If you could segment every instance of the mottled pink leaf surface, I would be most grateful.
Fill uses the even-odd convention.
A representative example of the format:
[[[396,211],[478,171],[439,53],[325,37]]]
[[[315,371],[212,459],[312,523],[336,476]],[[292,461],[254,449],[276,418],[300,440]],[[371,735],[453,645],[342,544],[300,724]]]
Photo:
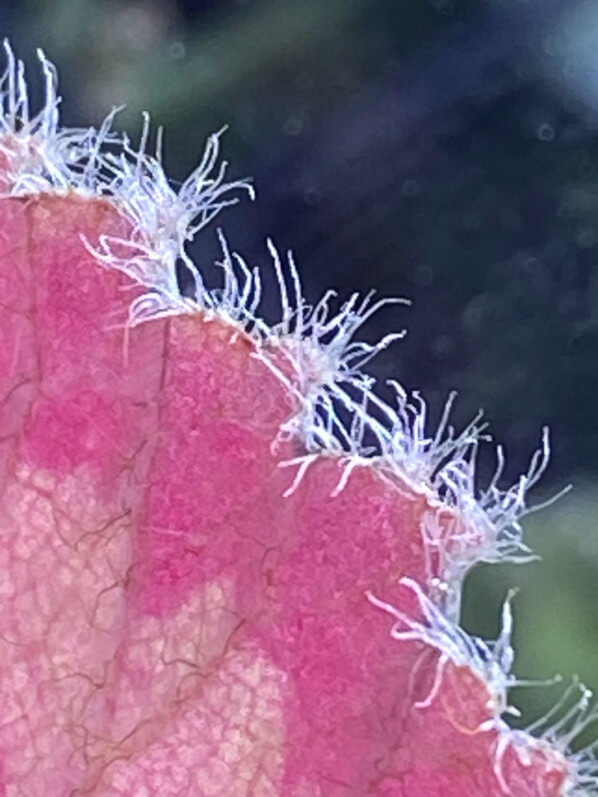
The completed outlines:
[[[104,200],[42,195],[0,200],[0,535],[0,794],[13,796],[222,795],[379,795],[405,797],[512,794],[545,797],[560,795],[569,769],[562,755],[542,743],[522,749],[496,724],[494,696],[479,674],[450,660],[440,669],[440,650],[423,642],[392,639],[393,618],[372,604],[367,592],[421,621],[421,607],[399,580],[406,576],[422,584],[431,577],[421,529],[424,513],[435,510],[448,536],[459,528],[459,517],[432,504],[428,492],[387,479],[372,465],[354,468],[343,489],[334,494],[343,472],[339,458],[323,455],[312,463],[289,495],[297,467],[278,465],[304,453],[300,442],[280,437],[280,427],[296,411],[289,391],[256,354],[256,343],[237,326],[203,312],[125,327],[130,302],[144,290],[118,270],[101,267],[83,246],[81,235],[94,242],[100,234],[128,237],[129,224]]]

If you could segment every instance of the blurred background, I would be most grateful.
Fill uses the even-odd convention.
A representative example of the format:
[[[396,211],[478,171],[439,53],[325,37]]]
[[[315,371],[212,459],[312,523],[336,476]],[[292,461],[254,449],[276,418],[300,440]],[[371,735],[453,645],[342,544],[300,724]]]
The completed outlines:
[[[229,124],[222,142],[232,177],[253,176],[259,202],[246,202],[221,217],[231,243],[253,264],[262,264],[267,289],[263,313],[272,321],[278,316],[276,287],[264,240],[270,234],[281,249],[292,248],[301,268],[307,297],[315,301],[326,287],[338,288],[341,301],[356,289],[412,298],[412,308],[389,306],[370,322],[364,334],[370,340],[391,329],[408,328],[408,336],[371,364],[381,381],[393,376],[427,397],[434,423],[450,390],[458,389],[455,422],[462,425],[482,406],[497,440],[505,444],[511,481],[523,471],[546,423],[552,428],[552,462],[536,497],[539,502],[571,481],[575,489],[557,504],[525,520],[528,540],[544,561],[520,567],[479,567],[467,580],[463,622],[473,633],[495,637],[500,604],[508,587],[520,586],[515,602],[516,673],[523,677],[578,676],[598,690],[598,160],[598,3],[591,0],[117,0],[1,0],[1,29],[27,64],[34,97],[42,96],[34,49],[40,45],[59,68],[65,124],[97,124],[114,105],[127,104],[117,123],[135,136],[144,110],[166,130],[165,163],[172,177],[182,181],[201,156],[206,135]],[[531,687],[512,694],[528,721],[552,703],[560,690]],[[218,251],[214,227],[201,234],[193,254],[208,272]],[[482,481],[494,464],[491,446],[480,456]]]

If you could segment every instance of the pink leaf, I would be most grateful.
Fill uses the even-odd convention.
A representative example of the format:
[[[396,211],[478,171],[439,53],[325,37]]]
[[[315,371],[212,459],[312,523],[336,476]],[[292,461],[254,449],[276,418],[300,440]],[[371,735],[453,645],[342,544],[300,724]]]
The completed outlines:
[[[219,141],[211,138],[198,174],[177,197],[144,141],[136,153],[108,128],[75,133],[47,127],[55,105],[53,71],[44,59],[50,97],[39,116],[26,121],[8,67],[0,98],[5,132],[0,219],[0,334],[0,518],[2,576],[0,586],[0,781],[4,794],[197,795],[557,795],[579,787],[591,760],[572,757],[554,725],[538,740],[506,726],[507,690],[511,686],[510,605],[505,606],[503,632],[495,644],[473,639],[458,627],[455,616],[463,573],[476,560],[524,551],[516,518],[525,508],[522,489],[499,494],[494,487],[478,502],[467,486],[480,431],[475,424],[457,438],[444,428],[433,441],[422,428],[424,405],[408,402],[397,385],[398,407],[383,406],[360,367],[373,351],[351,338],[373,305],[356,297],[334,318],[325,299],[313,312],[303,304],[293,263],[286,277],[274,249],[284,311],[282,322],[271,330],[256,316],[258,279],[224,244],[224,289],[209,293],[185,251],[186,241],[246,183],[224,184],[221,171],[211,178]],[[179,256],[195,271],[196,302],[177,295],[174,263]],[[526,478],[532,483],[544,465],[540,456]],[[343,405],[354,420],[347,426],[338,407]],[[368,434],[382,450],[368,451]]]

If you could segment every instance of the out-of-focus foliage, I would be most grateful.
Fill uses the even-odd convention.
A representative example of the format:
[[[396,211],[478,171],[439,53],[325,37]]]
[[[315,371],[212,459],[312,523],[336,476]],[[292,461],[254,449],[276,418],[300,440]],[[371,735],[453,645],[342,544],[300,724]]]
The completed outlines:
[[[596,517],[598,513],[598,494],[595,483],[580,483],[574,492],[550,509],[529,517],[526,523],[527,540],[541,560],[524,566],[482,566],[472,572],[466,585],[463,622],[478,633],[492,638],[496,637],[498,616],[496,608],[510,587],[520,588],[514,600],[516,665],[515,670],[519,678],[537,680],[549,679],[558,673],[564,675],[561,684],[516,689],[511,696],[528,721],[545,713],[561,694],[573,673],[594,690],[598,692],[598,614],[596,610],[596,576],[598,569],[598,535],[596,531]]]
[[[596,521],[598,454],[598,112],[598,6],[577,0],[140,0],[27,0],[3,4],[4,28],[21,56],[32,61],[35,46],[43,46],[59,67],[66,123],[98,122],[114,104],[128,103],[119,123],[134,132],[145,108],[166,130],[166,161],[170,172],[183,178],[196,161],[207,133],[231,125],[223,144],[235,175],[253,174],[260,201],[223,217],[232,244],[269,270],[264,238],[271,234],[281,247],[293,247],[311,299],[332,285],[343,295],[357,288],[413,298],[413,309],[388,310],[370,323],[369,334],[407,325],[409,338],[372,367],[380,378],[398,377],[410,388],[421,388],[437,413],[450,388],[460,390],[456,419],[465,421],[480,407],[485,407],[497,438],[507,443],[513,477],[523,468],[545,422],[553,428],[554,462],[545,480],[549,489],[570,480],[585,486],[529,522],[530,538],[547,562],[522,569],[484,568],[471,578],[465,609],[467,622],[490,631],[495,610],[507,585],[520,584],[518,645],[521,671],[532,676],[575,671],[598,686],[597,599],[591,587],[598,575],[598,530]],[[194,250],[207,269],[217,252],[213,231],[207,231]],[[274,278],[266,289],[266,315],[277,315]],[[482,455],[482,473],[492,467],[488,452]]]

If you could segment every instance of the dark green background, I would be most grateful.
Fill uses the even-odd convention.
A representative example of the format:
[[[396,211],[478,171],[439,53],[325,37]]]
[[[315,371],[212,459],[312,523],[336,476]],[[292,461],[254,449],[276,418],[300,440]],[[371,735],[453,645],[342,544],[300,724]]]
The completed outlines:
[[[233,176],[253,175],[260,201],[231,210],[222,219],[232,243],[253,263],[264,263],[267,318],[277,318],[276,289],[265,246],[266,234],[295,252],[311,300],[333,285],[343,297],[356,288],[413,298],[413,308],[387,308],[365,331],[369,337],[406,325],[410,335],[372,367],[379,378],[398,377],[408,388],[421,388],[436,418],[449,389],[459,389],[455,420],[463,422],[484,406],[497,439],[506,444],[512,480],[524,469],[545,422],[552,427],[553,461],[537,496],[539,501],[571,480],[576,489],[557,505],[527,520],[528,539],[545,560],[540,565],[478,567],[466,584],[464,625],[479,634],[494,636],[499,605],[508,586],[520,585],[516,608],[516,673],[528,677],[576,674],[598,688],[598,433],[598,270],[598,2],[535,0],[217,0],[206,2],[86,0],[41,0],[3,3],[2,29],[29,65],[33,95],[40,95],[39,71],[34,62],[35,46],[42,46],[59,67],[66,124],[97,124],[114,104],[128,103],[118,123],[135,134],[144,108],[166,129],[165,160],[172,177],[183,179],[198,160],[206,134],[230,124],[223,143]],[[555,698],[555,689],[534,689],[513,696],[530,719]],[[199,238],[193,253],[209,274],[217,248],[212,228]],[[492,449],[481,455],[481,479],[492,467]]]

